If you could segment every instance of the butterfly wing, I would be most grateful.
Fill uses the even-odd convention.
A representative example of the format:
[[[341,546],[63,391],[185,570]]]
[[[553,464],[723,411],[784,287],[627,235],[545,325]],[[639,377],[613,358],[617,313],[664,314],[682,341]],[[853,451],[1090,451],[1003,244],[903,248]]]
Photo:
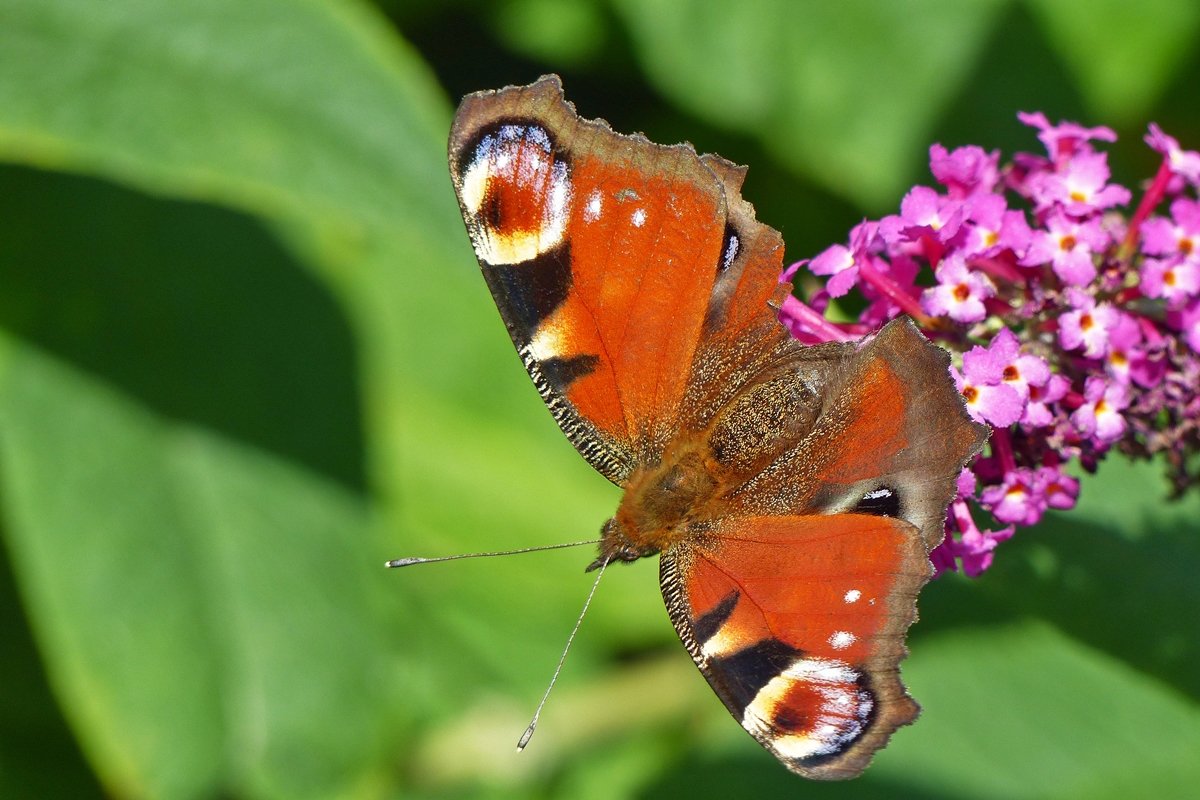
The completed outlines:
[[[944,536],[944,515],[962,465],[981,448],[987,430],[969,419],[948,374],[948,354],[929,343],[907,321],[894,321],[866,344],[822,346],[788,354],[773,381],[752,383],[711,423],[709,441],[714,460],[728,467],[726,506],[695,536],[685,539],[661,554],[661,589],[676,630],[710,684],[741,724],[791,770],[812,778],[839,779],[858,775],[897,727],[912,721],[920,710],[899,681],[899,662],[907,653],[902,641],[916,614],[915,597],[933,572],[927,554]],[[758,387],[797,384],[803,389],[791,404],[799,435],[775,441],[761,437],[755,402]]]
[[[729,328],[757,298],[742,297],[739,287],[749,257],[735,226],[753,223],[752,209],[741,201],[732,216],[726,198],[726,181],[740,183],[741,172],[719,159],[697,156],[690,146],[664,147],[613,132],[604,122],[582,120],[563,99],[559,80],[551,75],[530,86],[470,95],[461,105],[450,136],[450,168],[466,225],[491,292],[528,372],[564,432],[585,458],[607,478],[621,484],[636,464],[653,460],[677,430],[697,348],[707,329]],[[782,291],[775,282],[783,252],[777,233],[758,245],[757,269],[773,260],[766,295]],[[760,314],[771,315],[763,296]],[[764,261],[762,243],[772,248]]]
[[[929,550],[943,541],[945,509],[956,494],[956,481],[964,464],[982,448],[989,430],[970,419],[949,375],[949,353],[929,343],[907,318],[891,321],[873,338],[858,347],[820,387],[820,407],[814,423],[798,445],[779,455],[765,468],[748,476],[728,494],[730,515],[762,515],[832,514],[870,507],[875,511],[906,520],[918,529]]]
[[[899,680],[898,662],[907,654],[902,640],[915,615],[915,596],[930,574],[927,552],[915,527],[901,520],[864,514],[841,514],[832,516],[756,517],[724,521],[707,537],[682,543],[662,554],[660,566],[662,588],[673,623],[690,654],[718,696],[746,730],[792,771],[812,778],[837,779],[857,776],[896,728],[914,720],[919,710]]]

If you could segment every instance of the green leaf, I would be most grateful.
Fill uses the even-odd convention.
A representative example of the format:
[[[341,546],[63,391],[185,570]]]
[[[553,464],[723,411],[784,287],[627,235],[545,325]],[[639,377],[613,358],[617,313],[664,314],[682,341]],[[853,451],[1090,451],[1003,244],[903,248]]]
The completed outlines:
[[[501,4],[496,11],[496,30],[503,42],[513,50],[551,65],[576,68],[593,60],[598,56],[605,40],[605,19],[595,0],[510,0]]]
[[[327,281],[347,312],[357,341],[366,418],[369,474],[388,546],[371,556],[441,555],[593,537],[615,505],[615,489],[586,466],[560,434],[523,372],[474,263],[446,174],[443,144],[448,111],[421,64],[372,12],[354,3],[287,0],[77,3],[4,1],[0,44],[10,56],[0,62],[0,156],[35,164],[98,173],[159,193],[215,201],[258,214]],[[379,712],[402,718],[453,715],[486,689],[516,693],[532,708],[586,593],[586,552],[574,552],[388,575],[380,589],[396,610],[381,617],[397,657],[380,690]],[[134,690],[154,688],[117,674],[132,687],[123,702],[69,716],[109,783],[161,794],[210,785],[224,774],[259,792],[290,785],[280,764],[317,752],[296,777],[348,776],[350,747],[336,725],[318,718],[330,750],[299,720],[273,720],[290,738],[291,756],[250,748],[251,764],[223,761],[243,753],[228,738],[256,695],[192,688],[196,719],[173,715]],[[657,594],[653,565],[639,565],[607,577],[563,683],[586,680],[613,651],[673,637]],[[26,591],[31,616],[42,630],[86,630],[89,598],[64,583],[60,596]],[[214,665],[213,643],[198,633],[161,656],[159,670],[176,657],[203,676],[198,688],[225,678],[224,661]],[[64,647],[45,647],[56,687],[70,709],[89,695],[78,684],[88,673]],[[146,504],[171,511],[177,501],[165,468],[147,456]],[[370,776],[374,733],[348,708],[363,781]],[[160,724],[199,744],[187,749],[168,745],[169,735],[141,744],[126,729]],[[352,674],[364,664],[353,647],[328,646],[321,654]],[[47,469],[28,485],[32,515],[57,477]],[[218,603],[211,624],[245,633]],[[128,449],[145,437],[135,426],[115,436]],[[249,597],[268,576],[265,568],[243,587]],[[18,568],[45,574],[45,563],[21,560]],[[228,538],[231,523],[213,523],[210,533]],[[117,642],[112,647],[127,661],[137,648]],[[192,760],[187,771],[174,765],[178,751]],[[134,720],[126,706],[147,706]]]
[[[14,800],[46,800],[50,798],[84,798],[100,800],[105,796],[83,757],[63,718],[47,684],[41,661],[23,613],[6,550],[0,545],[0,640],[5,644],[0,650],[0,796]]]
[[[628,25],[644,69],[657,88],[681,106],[711,122],[760,137],[776,157],[835,192],[873,210],[890,207],[915,175],[936,118],[959,90],[978,55],[1001,0],[921,0],[902,4],[873,0],[835,3],[758,0],[716,3],[687,0],[616,0],[617,8]]]
[[[347,321],[327,288],[285,251],[258,220],[207,204],[158,199],[96,179],[0,164],[0,323],[7,331],[104,380],[169,418],[184,420],[295,461],[361,491],[365,490],[363,434],[354,342]]]
[[[871,776],[948,796],[973,798],[1187,796],[1200,778],[1200,710],[1160,684],[1095,651],[1078,644],[1043,625],[1029,624],[988,630],[963,631],[924,641],[903,664],[903,678],[924,709],[917,723],[898,732],[870,770]]]
[[[1150,461],[1134,461],[1118,453],[1113,453],[1103,461],[1094,476],[1077,470],[1081,485],[1078,505],[1068,514],[1061,515],[1063,519],[1094,524],[1119,532],[1128,537],[1136,538],[1152,531],[1161,531],[1183,526],[1195,529],[1200,518],[1200,492],[1190,492],[1178,500],[1169,499],[1165,468],[1161,459]]]
[[[920,638],[902,665],[903,680],[924,709],[915,723],[899,730],[863,776],[848,783],[801,784],[765,753],[725,715],[722,740],[697,753],[643,796],[657,800],[688,797],[785,796],[802,791],[804,796],[838,798],[1006,799],[1010,798],[1191,797],[1200,769],[1195,754],[1200,746],[1200,708],[1157,682],[1106,655],[1079,644],[1044,623],[1029,622],[964,629]]]
[[[0,401],[0,471],[5,487],[8,542],[53,684],[91,760],[111,792],[128,797],[193,797],[232,787],[250,797],[313,797],[348,792],[367,778],[398,715],[387,714],[389,654],[372,587],[381,586],[369,520],[362,502],[326,482],[266,456],[193,429],[169,426],[120,396],[24,347],[7,357]]]
[[[1119,0],[1028,0],[1050,40],[1070,67],[1095,117],[1110,125],[1126,125],[1141,122],[1165,91],[1170,80],[1190,52],[1200,23],[1200,6],[1192,0],[1147,0],[1133,4]]]

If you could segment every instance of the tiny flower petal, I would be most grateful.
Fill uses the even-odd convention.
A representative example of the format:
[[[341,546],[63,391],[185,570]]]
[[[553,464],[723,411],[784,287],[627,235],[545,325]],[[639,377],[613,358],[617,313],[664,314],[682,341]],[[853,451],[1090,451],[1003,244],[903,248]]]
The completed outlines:
[[[951,198],[962,199],[975,195],[991,193],[999,179],[999,165],[1000,152],[996,149],[989,154],[980,147],[972,145],[958,148],[949,153],[940,143],[930,147],[930,170],[939,183],[947,187]]]
[[[982,299],[994,296],[996,289],[991,280],[984,274],[969,270],[963,258],[957,253],[944,259],[934,274],[939,283],[922,294],[921,305],[924,311],[932,316],[947,316],[960,323],[976,322],[986,318],[987,312]]]
[[[1046,147],[1051,159],[1056,162],[1072,156],[1077,152],[1091,152],[1089,141],[1093,139],[1111,142],[1117,141],[1117,133],[1106,127],[1086,128],[1076,123],[1063,121],[1057,126],[1052,126],[1042,112],[1029,113],[1019,112],[1017,116],[1022,123],[1039,129],[1038,137]]]
[[[1064,473],[1058,467],[1044,467],[1039,469],[1037,478],[1041,485],[1046,504],[1050,508],[1061,510],[1068,510],[1074,507],[1079,493],[1080,484],[1078,480]]]
[[[1185,178],[1194,184],[1200,185],[1200,153],[1193,151],[1186,151],[1182,150],[1177,140],[1163,132],[1156,123],[1151,123],[1145,141],[1154,149],[1166,156],[1171,170],[1176,174]]]
[[[1001,485],[987,488],[981,494],[981,504],[986,508],[1000,521],[1027,526],[1037,524],[1046,508],[1045,498],[1041,490],[1042,486],[1035,471],[1024,468],[1019,468],[1005,475],[1004,481]]]

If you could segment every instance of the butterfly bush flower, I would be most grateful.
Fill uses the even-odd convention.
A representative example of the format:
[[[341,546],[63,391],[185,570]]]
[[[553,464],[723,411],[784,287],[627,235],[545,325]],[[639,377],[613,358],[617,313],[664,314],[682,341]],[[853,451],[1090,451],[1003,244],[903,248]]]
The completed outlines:
[[[1020,113],[1018,119],[1033,128],[1046,153],[1017,153],[1004,165],[999,152],[968,145],[951,151],[936,143],[929,150],[930,170],[939,188],[917,185],[906,194],[897,214],[855,225],[846,245],[833,245],[811,261],[792,265],[783,280],[802,267],[829,280],[806,304],[794,296],[786,299],[780,318],[804,342],[851,341],[906,313],[952,355],[951,372],[969,414],[993,429],[987,449],[970,463],[958,480],[958,494],[947,511],[947,538],[929,554],[937,573],[959,570],[976,577],[992,565],[997,547],[1023,527],[1037,524],[1048,510],[1070,510],[1078,499],[1081,484],[1068,470],[1092,471],[1112,449],[1140,459],[1163,454],[1176,495],[1200,484],[1196,468],[1200,447],[1200,156],[1152,124],[1144,141],[1162,156],[1162,163],[1134,210],[1130,190],[1112,182],[1106,154],[1097,144],[1117,140],[1110,128],[1051,122],[1041,113]],[[866,301],[856,323],[835,323],[823,316],[831,300],[856,292]],[[1006,528],[982,530],[974,520],[979,509]]]
[[[984,302],[986,298],[994,296],[996,289],[990,278],[983,273],[969,269],[964,258],[958,254],[952,254],[949,258],[945,258],[934,274],[938,282],[936,286],[923,292],[920,304],[927,314],[934,316],[944,315],[959,323],[979,322],[987,316]]]

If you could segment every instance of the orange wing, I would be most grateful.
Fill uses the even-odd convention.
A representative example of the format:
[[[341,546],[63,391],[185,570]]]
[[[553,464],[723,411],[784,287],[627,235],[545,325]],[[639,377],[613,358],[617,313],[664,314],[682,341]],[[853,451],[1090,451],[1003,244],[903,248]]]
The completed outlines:
[[[791,770],[812,778],[834,779],[857,776],[896,728],[914,720],[920,710],[899,681],[898,663],[906,654],[902,638],[915,617],[915,596],[932,572],[917,528],[901,520],[865,514],[841,514],[832,516],[759,517],[725,521],[704,538],[682,543],[661,555],[661,582],[670,615],[684,644],[718,696],[749,733]]]
[[[838,779],[857,776],[896,728],[913,720],[919,710],[898,679],[904,636],[915,617],[916,594],[933,573],[927,554],[944,536],[944,518],[960,469],[983,445],[987,429],[970,421],[947,372],[948,354],[928,343],[907,321],[895,321],[860,346],[805,348],[789,357],[790,368],[815,395],[795,405],[801,436],[780,453],[777,446],[750,448],[750,453],[769,452],[769,458],[725,458],[725,447],[712,449],[716,463],[749,464],[736,481],[726,472],[727,494],[712,519],[662,554],[661,586],[673,623],[699,668],[741,725],[792,770],[812,778]],[[708,440],[761,442],[754,413],[717,417]]]
[[[889,322],[878,335],[863,344],[822,389],[821,411],[807,435],[795,446],[732,490],[728,498],[730,515],[789,515],[851,511],[864,503],[887,508],[888,515],[903,518],[917,527],[930,550],[942,541],[946,508],[956,493],[955,481],[963,465],[983,447],[989,429],[970,420],[948,372],[949,353],[930,344],[906,318]]]
[[[735,333],[754,315],[781,330],[766,300],[787,290],[775,282],[783,256],[778,234],[754,221],[752,209],[737,196],[743,172],[718,158],[697,156],[690,146],[659,147],[642,137],[617,135],[603,122],[581,120],[563,99],[557,77],[545,77],[532,86],[471,95],[460,106],[450,138],[451,172],[466,224],[486,279],[526,368],[565,433],[590,463],[613,481],[621,484],[637,462],[653,461],[677,430],[699,342],[722,329]],[[738,288],[753,284],[753,294]],[[733,214],[727,194],[735,197]]]

